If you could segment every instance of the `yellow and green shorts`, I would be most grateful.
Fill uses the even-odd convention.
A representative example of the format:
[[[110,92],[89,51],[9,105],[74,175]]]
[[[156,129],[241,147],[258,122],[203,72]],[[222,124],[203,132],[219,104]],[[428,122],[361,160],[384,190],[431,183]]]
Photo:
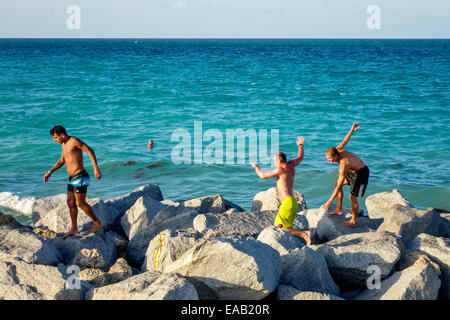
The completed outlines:
[[[292,227],[298,211],[298,205],[297,201],[294,197],[290,196],[282,200],[280,206],[279,205],[279,210],[274,222],[274,225],[283,225],[283,227],[287,228]]]

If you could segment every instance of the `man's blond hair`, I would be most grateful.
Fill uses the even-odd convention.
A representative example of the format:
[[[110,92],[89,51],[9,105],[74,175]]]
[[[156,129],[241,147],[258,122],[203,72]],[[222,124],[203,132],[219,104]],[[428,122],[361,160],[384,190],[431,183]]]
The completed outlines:
[[[335,156],[339,156],[339,150],[338,152],[337,148],[333,147],[329,147],[326,152],[326,155],[329,156],[333,157]]]

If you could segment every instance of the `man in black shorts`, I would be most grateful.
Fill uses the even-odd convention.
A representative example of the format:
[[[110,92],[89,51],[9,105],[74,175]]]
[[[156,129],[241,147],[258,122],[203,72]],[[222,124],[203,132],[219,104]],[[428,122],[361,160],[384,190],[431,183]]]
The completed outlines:
[[[53,172],[57,170],[65,164],[69,175],[67,187],[67,202],[70,212],[72,226],[69,232],[62,237],[64,239],[68,237],[79,233],[77,226],[78,208],[80,208],[93,220],[94,224],[88,231],[89,234],[97,231],[104,226],[96,216],[91,206],[86,201],[87,188],[90,183],[90,178],[88,173],[85,169],[83,163],[83,150],[89,155],[94,166],[94,172],[97,179],[101,179],[101,173],[98,167],[96,157],[94,151],[83,142],[75,137],[68,135],[64,127],[60,126],[55,126],[50,132],[55,142],[62,144],[62,153],[59,160],[44,176],[44,183],[46,183]]]
[[[359,123],[354,123],[352,127],[342,142],[336,147],[330,147],[326,152],[326,157],[329,163],[339,163],[339,179],[334,183],[335,188],[334,191],[329,199],[323,206],[323,207],[327,213],[334,199],[336,198],[336,208],[337,209],[327,214],[332,215],[342,215],[342,206],[343,194],[342,187],[347,184],[350,185],[350,199],[352,207],[352,218],[348,221],[341,222],[346,226],[355,227],[356,223],[359,206],[357,197],[363,197],[368,183],[370,173],[369,169],[363,161],[358,156],[351,152],[344,150],[344,146],[348,143],[351,137],[352,133],[359,129]]]

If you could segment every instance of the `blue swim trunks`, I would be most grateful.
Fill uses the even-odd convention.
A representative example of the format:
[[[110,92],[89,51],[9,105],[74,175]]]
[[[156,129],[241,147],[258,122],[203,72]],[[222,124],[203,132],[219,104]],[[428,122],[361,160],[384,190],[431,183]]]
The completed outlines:
[[[73,176],[69,176],[68,181],[67,190],[68,192],[72,192],[84,194],[87,193],[87,187],[89,186],[90,182],[90,178],[88,172],[84,169],[82,172]]]

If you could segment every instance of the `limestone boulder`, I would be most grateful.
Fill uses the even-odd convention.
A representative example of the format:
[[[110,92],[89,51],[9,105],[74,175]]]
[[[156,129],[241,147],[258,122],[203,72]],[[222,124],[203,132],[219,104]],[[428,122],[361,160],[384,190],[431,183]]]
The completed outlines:
[[[40,198],[35,201],[32,206],[32,218],[34,223],[41,219],[49,212],[59,206],[67,205],[67,194],[63,193],[65,194],[60,194],[52,196]]]
[[[71,227],[71,221],[69,208],[66,204],[62,204],[46,213],[42,218],[35,222],[34,227],[46,228],[57,233],[64,233],[69,231]],[[87,203],[91,206],[95,214],[101,222],[105,225],[105,229],[112,228],[114,225],[117,215],[117,211],[112,207],[107,205],[100,199],[87,199]],[[87,230],[93,225],[93,221],[80,209],[78,209],[78,216],[77,220],[78,228],[82,232]]]
[[[385,213],[385,217],[383,222],[378,229],[380,231],[387,231],[400,234],[404,243],[406,244],[413,240],[418,235],[421,233],[427,233],[436,236],[444,236],[447,232],[447,227],[446,223],[439,213],[433,210],[429,211],[417,209],[409,206],[393,205]]]
[[[407,252],[415,251],[419,251],[428,255],[429,258],[434,262],[438,264],[442,273],[442,283],[440,292],[439,297],[445,299],[450,299],[450,239],[441,237],[432,236],[424,233],[420,234],[409,243],[407,247]]]
[[[178,201],[186,208],[192,209],[200,213],[221,213],[227,211],[227,204],[225,199],[219,194],[215,195],[212,195],[199,197],[186,200],[182,200]],[[230,204],[228,201],[228,205]]]
[[[278,211],[247,211],[245,212],[237,212],[213,214],[199,214],[193,221],[193,227],[199,232],[210,237],[219,237],[238,236],[243,238],[248,237],[257,238],[260,233],[266,228],[274,225],[274,221]],[[304,216],[297,214],[293,227],[300,230],[308,230],[308,224],[307,220]]]
[[[136,233],[148,227],[157,213],[167,206],[158,201],[151,198],[147,198],[142,196],[143,197],[138,198],[134,204],[128,209],[121,219],[121,225],[128,239],[132,239]]]
[[[368,271],[370,266],[379,266],[381,279],[388,277],[393,270],[394,266],[400,258],[402,251],[404,248],[399,236],[386,232],[369,232],[344,235],[326,243],[318,245],[312,245],[311,248],[316,250],[323,254],[326,260],[330,272],[337,285],[343,290],[351,290],[360,287],[365,287],[368,277],[372,274]]]
[[[167,266],[175,261],[187,251],[203,240],[202,239],[199,233],[195,232],[177,231],[170,229],[166,229],[158,234],[151,240],[145,255],[145,259],[141,270],[144,272],[154,270],[165,272]]]
[[[259,241],[251,239],[225,238],[215,238],[198,244],[189,250],[165,268],[166,272],[178,273],[187,277],[198,289],[200,299],[209,299],[214,296],[220,299],[243,300],[241,299],[255,300],[262,299],[271,293],[277,287],[281,271],[281,259],[279,253],[269,246]],[[204,292],[208,292],[206,297]]]
[[[109,238],[99,233],[93,233],[91,234],[81,234],[69,237],[65,239],[59,238],[51,240],[52,244],[58,249],[62,257],[62,262],[67,265],[77,264],[80,260],[75,258],[85,249],[83,252],[97,252],[102,258],[100,259],[105,261],[105,267],[109,267],[116,261],[117,255],[116,247],[113,241]],[[91,266],[83,261],[79,267],[89,267]],[[102,266],[103,262],[101,262]]]
[[[316,292],[306,291],[300,291],[292,287],[284,285],[279,285],[277,289],[277,299],[280,300],[345,300],[338,296]]]
[[[13,216],[0,212],[0,226],[8,226],[12,228],[20,228],[24,226],[18,222],[17,221]]]
[[[275,226],[269,226],[262,231],[257,238],[257,240],[270,246],[279,252],[280,256],[288,254],[292,251],[301,248],[305,246],[305,243],[297,237]]]
[[[129,278],[123,281],[113,284],[90,290],[86,295],[86,299],[93,300],[198,300],[198,296],[194,286],[185,278],[177,274],[167,274],[157,271],[149,271]]]
[[[402,195],[397,189],[393,189],[392,192],[384,192],[373,194],[367,197],[365,202],[368,213],[369,218],[374,219],[383,219],[392,206],[399,205],[408,207],[412,207],[410,204]]]
[[[84,248],[77,252],[73,260],[72,264],[78,265],[81,269],[91,268],[102,269],[106,268],[106,262],[103,256],[99,251],[97,248],[89,249]]]
[[[340,289],[335,283],[329,272],[326,260],[321,253],[308,247],[303,247],[303,248],[295,250],[281,257],[282,263],[282,271],[280,279],[280,284],[288,285],[300,291],[309,291],[335,295],[340,295]]]
[[[56,267],[37,264],[31,264],[14,258],[0,252],[0,300],[76,300],[83,299],[83,294],[82,290],[75,288],[71,288],[66,280]]]
[[[357,300],[436,300],[438,296],[438,292],[441,284],[440,278],[436,275],[432,266],[428,264],[429,265],[418,265],[409,267],[401,271],[396,272],[392,275],[380,282],[380,289],[367,289],[354,299]]]
[[[10,256],[19,258],[26,262],[30,263],[55,266],[61,261],[61,256],[56,248],[52,245],[50,241],[41,238],[27,228],[11,229],[6,227],[2,227],[0,239],[0,251],[9,254]]]
[[[281,203],[280,199],[279,199],[277,191],[275,186],[264,191],[257,193],[254,198],[252,203],[252,207],[251,211],[267,211],[265,210],[273,211],[278,209]],[[298,210],[299,212],[307,209],[306,204],[306,200],[305,202],[303,195],[299,191],[293,190],[293,194],[296,199],[298,203]]]
[[[110,268],[108,272],[104,272],[102,269],[94,268],[87,268],[80,271],[80,279],[88,282],[94,286],[99,287],[123,281],[131,277],[132,275],[132,270],[124,258],[119,258],[114,265]]]
[[[436,274],[439,278],[442,274],[439,265],[433,261],[431,259],[428,255],[422,252],[418,251],[407,251],[407,252],[403,254],[397,264],[396,269],[399,271],[403,270],[409,267],[419,265],[431,265]]]
[[[366,217],[358,217],[356,227],[350,227],[342,225],[341,222],[350,220],[351,216],[351,212],[344,211],[342,215],[323,215],[321,219],[317,223],[316,233],[318,238],[321,242],[325,241],[329,241],[337,238],[341,236],[350,234],[359,233],[364,233],[369,232],[376,231],[379,226],[383,222],[382,219],[370,219]]]
[[[131,192],[124,195],[113,198],[105,201],[109,205],[113,207],[117,210],[119,218],[128,210],[129,210],[134,203],[140,198],[142,197],[147,199],[151,198],[157,201],[162,201],[163,199],[162,193],[158,185],[154,184],[147,184],[141,186],[137,188]]]

